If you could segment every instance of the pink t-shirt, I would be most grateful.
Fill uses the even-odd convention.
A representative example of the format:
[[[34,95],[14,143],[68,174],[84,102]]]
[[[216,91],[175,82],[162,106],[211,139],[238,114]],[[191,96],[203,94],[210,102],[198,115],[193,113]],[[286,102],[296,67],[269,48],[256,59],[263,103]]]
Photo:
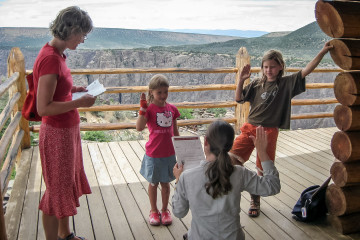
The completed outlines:
[[[156,158],[160,158],[167,157],[174,155],[175,153],[171,138],[174,134],[173,129],[174,122],[180,115],[178,110],[173,104],[166,103],[166,107],[160,107],[154,104],[150,104],[146,112],[145,116],[147,120],[147,125],[150,133],[149,140],[146,144],[146,155],[150,157]]]
[[[63,102],[72,100],[72,95],[71,90],[73,85],[73,81],[70,70],[66,64],[66,55],[61,56],[57,49],[51,46],[47,43],[40,51],[35,61],[33,69],[34,82],[34,86],[35,92],[37,95],[38,82],[39,78],[44,75],[49,74],[54,74],[58,75],[56,89],[52,100],[56,101]],[[51,116],[42,116],[42,122],[49,124],[54,127],[71,127],[80,123],[79,115],[77,109],[74,109],[70,111],[62,114]]]

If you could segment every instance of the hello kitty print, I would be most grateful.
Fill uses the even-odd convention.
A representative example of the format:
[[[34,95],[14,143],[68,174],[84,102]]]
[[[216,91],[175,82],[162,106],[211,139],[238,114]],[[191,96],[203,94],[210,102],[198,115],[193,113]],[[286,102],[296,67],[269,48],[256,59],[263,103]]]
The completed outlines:
[[[161,113],[156,113],[156,122],[158,126],[163,127],[170,127],[172,126],[173,116],[171,111],[165,111]]]

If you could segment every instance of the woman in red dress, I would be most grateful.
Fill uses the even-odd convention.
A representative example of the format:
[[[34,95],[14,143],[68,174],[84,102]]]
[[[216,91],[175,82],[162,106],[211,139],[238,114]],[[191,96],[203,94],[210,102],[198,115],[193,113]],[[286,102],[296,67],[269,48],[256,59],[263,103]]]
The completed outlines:
[[[86,12],[77,7],[73,6],[60,11],[55,20],[51,23],[50,28],[53,38],[40,51],[35,61],[33,69],[34,85],[37,90],[37,110],[42,119],[39,137],[39,147],[41,159],[43,177],[46,185],[46,189],[38,208],[43,212],[42,221],[47,240],[75,239],[73,240],[85,239],[77,236],[70,232],[69,217],[78,213],[76,209],[79,205],[79,197],[84,194],[90,194],[91,190],[84,171],[82,156],[81,142],[79,125],[80,121],[77,107],[91,107],[97,98],[88,94],[76,100],[72,100],[72,93],[86,91],[84,87],[73,86],[73,80],[69,69],[66,64],[64,52],[67,49],[75,50],[79,44],[84,42],[86,36],[93,28],[92,20]]]

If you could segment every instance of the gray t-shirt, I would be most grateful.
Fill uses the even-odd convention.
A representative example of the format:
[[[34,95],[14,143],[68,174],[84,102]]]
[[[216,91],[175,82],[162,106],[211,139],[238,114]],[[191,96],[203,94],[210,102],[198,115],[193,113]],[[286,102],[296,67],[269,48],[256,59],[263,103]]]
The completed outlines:
[[[276,127],[284,129],[290,129],[291,105],[291,99],[295,96],[305,91],[305,78],[301,78],[301,71],[287,76],[283,76],[280,80],[272,82],[265,82],[264,87],[258,84],[259,80],[255,80],[253,81],[245,87],[242,93],[242,100],[238,102],[241,103],[248,101],[250,102],[250,110],[248,120],[248,122],[256,126],[271,127]]]

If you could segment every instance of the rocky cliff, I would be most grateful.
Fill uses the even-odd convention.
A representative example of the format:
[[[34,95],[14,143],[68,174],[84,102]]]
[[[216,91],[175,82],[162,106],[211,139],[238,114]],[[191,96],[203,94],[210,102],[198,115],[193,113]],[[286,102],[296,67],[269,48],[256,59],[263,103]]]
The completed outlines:
[[[77,50],[67,52],[68,58],[68,64],[71,69],[77,69],[86,68],[93,69],[116,68],[167,68],[172,67],[195,68],[210,68],[235,67],[235,57],[222,54],[213,54],[161,51],[139,50]],[[146,86],[148,82],[153,74],[109,74],[107,75],[90,75],[74,76],[74,82],[78,85],[87,85],[97,79],[106,86]],[[235,82],[235,74],[179,74],[165,74],[168,78],[172,86],[196,85],[207,84],[230,84]],[[234,91],[201,91],[199,92],[169,93],[169,102],[198,101],[225,101],[234,99]],[[334,126],[333,118],[326,118],[324,119],[296,120],[291,122],[292,129],[324,127]],[[112,103],[133,104],[139,102],[139,93],[127,93],[125,94],[105,94],[99,97]],[[320,112],[332,112],[335,106],[333,105],[309,106],[293,106],[292,110],[293,114]],[[295,98],[334,98],[333,89],[310,90],[311,89]],[[335,73],[312,73],[307,78],[307,82],[333,82],[337,74]],[[26,68],[31,69],[37,53],[30,51],[25,51]],[[252,77],[257,77],[254,73]]]

